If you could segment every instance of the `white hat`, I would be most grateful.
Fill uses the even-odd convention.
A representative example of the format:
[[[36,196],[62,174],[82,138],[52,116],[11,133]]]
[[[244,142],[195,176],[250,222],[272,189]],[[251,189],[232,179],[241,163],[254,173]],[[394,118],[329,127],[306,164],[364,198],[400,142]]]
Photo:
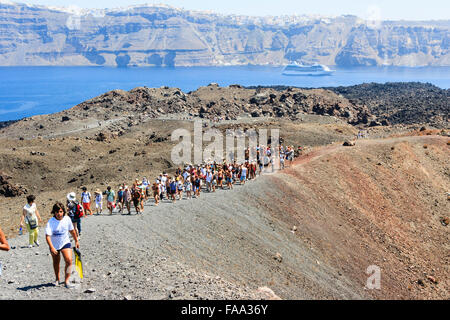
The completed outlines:
[[[70,201],[75,201],[76,199],[76,193],[74,192],[70,192],[72,193],[67,194],[67,199]]]

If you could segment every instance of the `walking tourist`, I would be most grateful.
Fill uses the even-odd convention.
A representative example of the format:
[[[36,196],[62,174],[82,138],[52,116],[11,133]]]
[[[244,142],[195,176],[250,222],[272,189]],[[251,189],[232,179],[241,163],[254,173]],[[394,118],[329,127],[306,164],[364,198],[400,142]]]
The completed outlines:
[[[76,199],[76,192],[72,192],[67,195],[67,200],[68,216],[70,217],[76,231],[78,238],[78,240],[81,236],[81,218],[82,218],[84,214],[82,206],[79,203]]]
[[[87,217],[87,214],[92,215],[93,213],[90,207],[92,197],[91,196],[90,192],[88,192],[86,187],[83,187],[82,189],[81,198],[83,209]]]
[[[73,225],[69,217],[67,217],[64,205],[59,202],[55,203],[51,212],[53,216],[48,222],[45,230],[47,243],[49,247],[53,262],[53,267],[56,279],[54,285],[58,287],[60,280],[60,259],[62,253],[65,263],[65,276],[64,281],[65,287],[70,289],[74,287],[73,285],[69,283],[71,273],[72,259],[71,241],[68,234],[72,235],[75,242],[75,247],[79,249],[79,241]]]
[[[20,223],[20,227],[23,227],[24,220],[29,234],[29,243],[28,247],[30,248],[34,245],[39,246],[38,238],[39,230],[39,222],[42,223],[42,219],[40,216],[35,203],[35,196],[30,194],[27,198],[27,204],[23,208],[23,212]]]

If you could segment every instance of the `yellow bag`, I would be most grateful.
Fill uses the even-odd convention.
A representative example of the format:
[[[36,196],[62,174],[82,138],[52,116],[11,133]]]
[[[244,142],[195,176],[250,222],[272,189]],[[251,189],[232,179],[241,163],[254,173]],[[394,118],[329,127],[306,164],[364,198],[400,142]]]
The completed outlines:
[[[75,257],[75,268],[78,273],[80,278],[83,279],[83,270],[81,258],[81,254],[79,250],[77,248],[73,248]]]

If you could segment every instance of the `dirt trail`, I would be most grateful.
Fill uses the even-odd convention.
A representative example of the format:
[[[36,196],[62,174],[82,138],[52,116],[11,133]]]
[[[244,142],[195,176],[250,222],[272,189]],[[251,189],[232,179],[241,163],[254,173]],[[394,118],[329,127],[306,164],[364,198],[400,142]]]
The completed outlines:
[[[439,217],[449,212],[448,200],[439,198],[438,193],[450,188],[447,161],[449,154],[446,138],[427,136],[376,140],[359,140],[354,148],[335,145],[315,148],[294,162],[293,166],[279,173],[264,175],[243,186],[237,185],[233,190],[202,194],[199,199],[185,200],[155,206],[149,201],[143,215],[92,216],[83,220],[83,234],[81,244],[85,265],[85,279],[73,291],[47,285],[53,280],[50,258],[41,232],[41,247],[32,249],[22,248],[27,242],[26,235],[9,240],[17,248],[7,253],[0,253],[4,268],[0,281],[0,299],[173,299],[257,299],[263,297],[256,289],[267,285],[282,299],[406,299],[449,298],[447,275],[448,229],[440,224]],[[368,265],[377,265],[382,269],[381,290],[365,290]],[[427,279],[427,275],[438,279],[436,284]],[[84,293],[89,288],[95,289],[95,293]],[[417,284],[422,279],[424,286]],[[412,193],[416,199],[410,199]]]

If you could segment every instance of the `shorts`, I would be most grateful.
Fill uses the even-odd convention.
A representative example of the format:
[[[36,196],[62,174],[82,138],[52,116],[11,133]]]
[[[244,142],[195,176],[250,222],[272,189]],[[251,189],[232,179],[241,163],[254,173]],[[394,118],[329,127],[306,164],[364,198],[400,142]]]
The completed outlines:
[[[140,199],[133,199],[133,203],[135,207],[139,206],[140,202]]]
[[[102,209],[102,202],[96,202],[95,204],[96,208],[98,208]]]
[[[240,177],[240,181],[242,181],[246,180],[246,175],[244,175]]]
[[[85,212],[86,213],[88,212],[86,211],[91,211],[90,207],[90,203],[83,203],[82,205]]]
[[[115,202],[112,202],[108,201],[107,204],[108,207],[110,207],[114,208],[115,206]]]
[[[70,242],[68,243],[61,248],[62,249],[56,250],[59,252],[57,253],[61,252],[61,250],[67,249],[71,249],[71,243]]]

